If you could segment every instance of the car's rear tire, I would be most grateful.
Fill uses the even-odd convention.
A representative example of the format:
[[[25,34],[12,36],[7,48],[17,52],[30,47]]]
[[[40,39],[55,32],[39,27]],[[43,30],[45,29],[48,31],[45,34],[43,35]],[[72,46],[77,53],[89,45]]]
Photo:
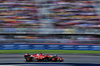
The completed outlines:
[[[26,56],[26,61],[28,62],[32,61],[32,57],[28,56],[27,58]]]

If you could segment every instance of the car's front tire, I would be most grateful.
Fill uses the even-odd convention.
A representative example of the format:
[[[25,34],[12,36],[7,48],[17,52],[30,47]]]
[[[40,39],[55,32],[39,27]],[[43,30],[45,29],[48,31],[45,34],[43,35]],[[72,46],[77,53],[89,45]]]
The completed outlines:
[[[57,60],[57,58],[56,57],[52,57],[51,60],[52,62],[56,62]]]

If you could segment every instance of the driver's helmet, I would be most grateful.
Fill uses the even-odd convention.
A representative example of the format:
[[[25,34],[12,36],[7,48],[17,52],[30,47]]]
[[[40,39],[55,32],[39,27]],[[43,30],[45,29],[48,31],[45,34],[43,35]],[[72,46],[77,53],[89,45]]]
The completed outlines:
[[[37,56],[42,55],[42,53],[38,53],[40,54],[37,54]]]
[[[39,54],[36,55],[39,56]]]

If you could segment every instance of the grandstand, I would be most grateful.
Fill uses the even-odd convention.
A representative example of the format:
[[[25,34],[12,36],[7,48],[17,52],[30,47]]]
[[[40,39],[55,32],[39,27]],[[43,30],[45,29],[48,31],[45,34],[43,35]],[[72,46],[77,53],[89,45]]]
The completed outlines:
[[[99,1],[93,0],[0,0],[0,35],[1,41],[0,39],[0,44],[42,44],[40,43],[47,44],[85,44],[100,44],[100,23]]]

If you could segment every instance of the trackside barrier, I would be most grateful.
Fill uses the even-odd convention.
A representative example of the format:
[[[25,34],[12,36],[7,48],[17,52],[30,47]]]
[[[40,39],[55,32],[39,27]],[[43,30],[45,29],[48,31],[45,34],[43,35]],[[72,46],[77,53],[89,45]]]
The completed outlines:
[[[26,49],[31,49],[36,50],[34,49],[39,50],[44,50],[42,49],[49,50],[100,50],[100,45],[59,45],[55,44],[57,45],[43,44],[1,44],[0,46],[0,50],[22,50],[23,49],[28,50]]]

